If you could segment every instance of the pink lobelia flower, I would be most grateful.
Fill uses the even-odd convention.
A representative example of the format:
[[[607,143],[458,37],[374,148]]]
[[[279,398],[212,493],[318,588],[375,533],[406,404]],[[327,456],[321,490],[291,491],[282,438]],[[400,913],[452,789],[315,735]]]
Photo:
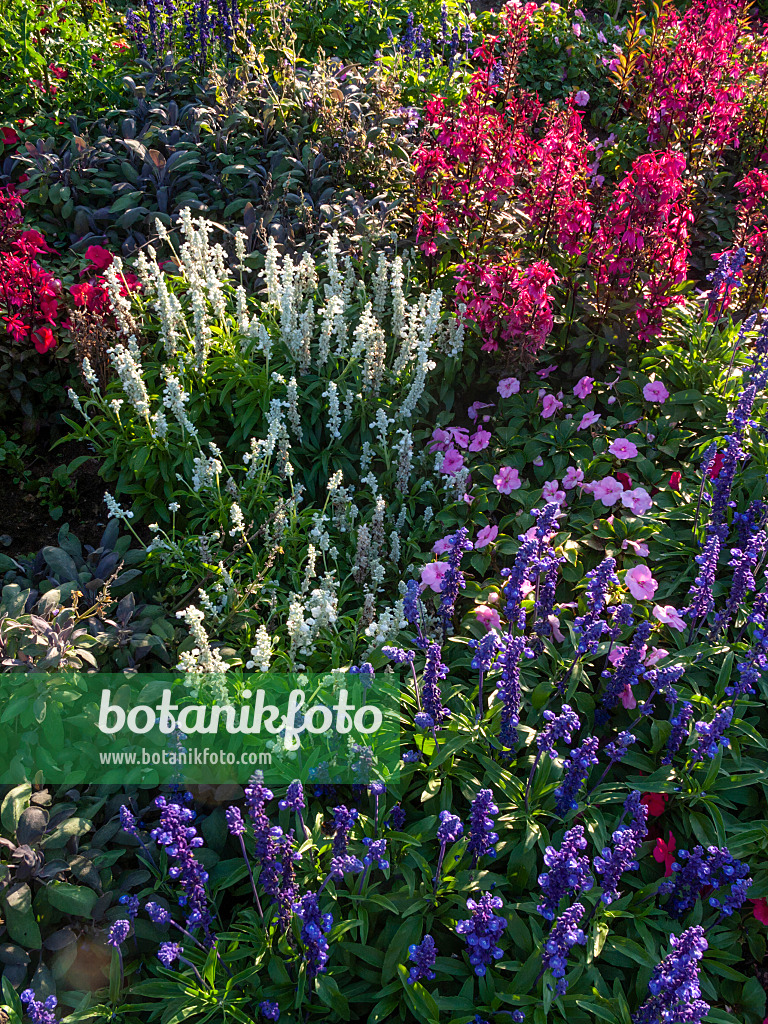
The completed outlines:
[[[651,498],[647,491],[642,487],[638,487],[631,490],[625,490],[621,496],[621,500],[623,505],[628,508],[636,515],[642,515],[650,509],[653,503]]]
[[[546,394],[542,401],[542,418],[549,418],[554,415],[559,409],[563,408],[563,403],[558,400],[553,394]]]
[[[653,852],[654,859],[665,865],[665,877],[671,876],[673,872],[672,865],[675,861],[674,851],[676,850],[676,841],[670,830],[667,842],[659,837],[656,841],[656,847]]]
[[[437,593],[441,591],[443,586],[443,578],[449,567],[448,562],[434,562],[426,564],[422,569],[420,575],[421,581],[421,590],[428,588]]]
[[[680,632],[685,632],[685,624],[678,611],[674,606],[670,605],[660,606],[662,605],[655,605],[652,611],[653,616],[662,623],[671,626],[669,627]]]
[[[471,452],[478,452],[488,447],[492,436],[490,432],[481,428],[480,428],[472,435],[468,450]]]
[[[635,444],[626,438],[616,438],[608,448],[609,452],[621,460],[635,458],[638,454],[638,450]]]
[[[464,467],[464,457],[457,449],[452,446],[444,453],[440,472],[446,475],[453,476]]]
[[[584,478],[584,472],[580,468],[574,467],[568,467],[562,481],[562,485],[565,490],[569,490],[574,488],[583,482]]]
[[[664,403],[669,396],[669,392],[661,381],[653,381],[643,386],[643,395],[646,400],[650,402]]]
[[[483,604],[475,606],[474,612],[479,622],[483,624],[488,630],[501,628],[501,623],[498,611]]]
[[[499,530],[497,525],[489,525],[482,528],[478,533],[474,546],[475,550],[486,546],[494,541],[498,535]]]
[[[637,600],[652,600],[658,586],[658,582],[653,577],[649,568],[644,565],[640,565],[627,570],[625,574],[625,583],[633,597]]]
[[[589,411],[584,414],[579,425],[578,430],[586,429],[599,421],[601,416],[593,411]]]
[[[555,501],[561,504],[565,501],[566,497],[565,491],[560,489],[558,479],[545,482],[542,489],[542,496],[543,500],[549,503]]]
[[[578,381],[573,390],[574,394],[579,398],[583,400],[592,392],[595,379],[588,376],[584,376]]]
[[[509,466],[500,467],[498,474],[493,477],[493,482],[499,492],[507,494],[521,487],[521,483],[517,469]]]
[[[500,380],[496,391],[504,398],[510,397],[511,395],[519,393],[520,389],[520,383],[518,379],[514,377],[511,377]]]
[[[608,476],[596,482],[592,485],[592,493],[595,500],[599,500],[607,507],[614,505],[620,498],[623,491],[623,487],[621,483],[612,476]]]

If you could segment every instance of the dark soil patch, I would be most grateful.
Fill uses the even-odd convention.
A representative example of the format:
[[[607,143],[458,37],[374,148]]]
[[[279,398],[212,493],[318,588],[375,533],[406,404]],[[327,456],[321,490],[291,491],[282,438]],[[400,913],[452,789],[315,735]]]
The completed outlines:
[[[26,490],[23,483],[16,483],[11,475],[0,473],[0,533],[4,538],[0,551],[12,556],[32,554],[45,545],[55,545],[60,527],[66,523],[82,543],[97,546],[107,522],[107,510],[103,500],[105,487],[98,475],[98,459],[92,458],[75,469],[70,479],[76,489],[74,494],[65,496],[60,502],[63,514],[54,521],[49,510],[38,496]],[[31,469],[36,478],[50,476],[57,466],[70,463],[76,457],[88,454],[87,446],[76,442],[68,442],[58,448],[46,452],[36,459]],[[12,541],[7,545],[8,536]]]

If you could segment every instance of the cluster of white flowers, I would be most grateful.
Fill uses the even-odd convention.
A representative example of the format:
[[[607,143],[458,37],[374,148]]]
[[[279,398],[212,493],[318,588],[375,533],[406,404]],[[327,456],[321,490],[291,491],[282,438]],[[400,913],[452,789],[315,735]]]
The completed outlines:
[[[105,492],[104,499],[111,517],[118,519],[125,520],[133,518],[133,512],[124,510],[122,508],[115,499],[109,492]]]
[[[202,454],[194,459],[194,470],[192,480],[192,487],[197,493],[206,488],[214,488],[221,474],[223,467],[221,462],[218,458],[212,457],[206,457]]]
[[[226,672],[230,666],[221,657],[218,651],[211,649],[209,637],[203,625],[205,617],[204,612],[191,604],[185,609],[176,613],[176,617],[184,620],[196,645],[192,650],[181,653],[177,669],[192,674]]]
[[[182,428],[191,437],[197,437],[197,430],[187,415],[185,406],[189,400],[189,395],[185,392],[177,378],[168,371],[165,378],[166,382],[163,394],[163,405],[171,411]]]
[[[261,624],[256,631],[255,644],[250,650],[251,655],[251,659],[247,661],[245,667],[250,670],[257,670],[261,672],[268,672],[273,652],[272,641],[265,625]]]
[[[141,355],[135,335],[130,335],[127,345],[117,344],[107,350],[111,362],[118,375],[127,398],[130,403],[141,417],[148,420],[150,412],[149,395],[144,381]]]

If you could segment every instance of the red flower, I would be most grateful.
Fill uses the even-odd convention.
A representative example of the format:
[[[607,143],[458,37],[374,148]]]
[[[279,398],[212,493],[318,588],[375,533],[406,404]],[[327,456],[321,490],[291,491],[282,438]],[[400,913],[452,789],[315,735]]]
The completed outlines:
[[[667,803],[669,799],[668,795],[663,793],[645,793],[641,798],[641,804],[646,805],[650,817],[655,817],[659,816],[665,811]]]
[[[614,474],[615,478],[619,481],[626,490],[632,489],[632,482],[630,477],[627,473],[623,472],[618,472]]]
[[[52,331],[49,327],[41,327],[36,330],[32,336],[37,352],[42,354],[48,351],[56,345],[56,339]]]
[[[90,245],[85,252],[85,256],[94,266],[97,270],[103,270],[110,266],[114,259],[114,255],[102,247],[97,245]]]
[[[680,492],[681,478],[681,471],[676,471],[671,474],[670,479],[670,488],[679,493]]]
[[[762,924],[768,925],[768,899],[763,898],[749,900],[753,905],[753,916]]]
[[[673,874],[672,865],[675,861],[674,852],[676,848],[676,841],[671,831],[668,834],[669,838],[666,842],[659,837],[656,841],[656,847],[653,852],[654,858],[660,863],[665,863],[665,878]]]
[[[68,76],[68,71],[65,69],[54,64],[50,64],[49,69],[53,75],[55,77],[60,80],[66,79]]]
[[[55,252],[48,245],[45,239],[41,233],[34,229],[28,229],[19,235],[19,237],[15,244],[19,250],[27,254],[46,253],[46,254]]]
[[[19,143],[20,139],[16,132],[10,127],[4,126],[0,128],[0,133],[2,136],[2,145],[9,146]]]
[[[714,459],[708,475],[710,479],[714,479],[718,476],[723,464],[724,458],[723,454],[721,452],[717,452]]]

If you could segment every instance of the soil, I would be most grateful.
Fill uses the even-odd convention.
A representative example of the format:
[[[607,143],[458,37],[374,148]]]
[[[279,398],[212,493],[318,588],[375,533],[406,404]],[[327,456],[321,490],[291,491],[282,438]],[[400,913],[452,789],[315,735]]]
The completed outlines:
[[[98,459],[92,458],[75,470],[71,478],[76,486],[76,495],[62,499],[63,514],[54,521],[49,510],[37,496],[26,491],[23,483],[15,483],[11,475],[0,473],[0,551],[12,556],[32,554],[45,545],[55,545],[60,527],[66,523],[82,543],[97,546],[107,521],[107,511],[103,501],[105,487],[98,475]],[[55,449],[46,451],[34,462],[33,473],[36,478],[49,476],[56,467],[88,452],[87,446],[77,442],[68,442]]]

